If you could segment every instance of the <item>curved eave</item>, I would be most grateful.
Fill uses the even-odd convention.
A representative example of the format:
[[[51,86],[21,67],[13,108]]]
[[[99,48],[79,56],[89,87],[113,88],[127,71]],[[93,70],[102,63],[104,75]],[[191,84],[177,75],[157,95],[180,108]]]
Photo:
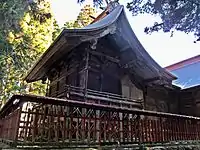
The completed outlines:
[[[85,41],[90,41],[91,39],[98,38],[102,36],[104,36],[110,33],[104,33],[108,27],[116,21],[120,14],[123,8],[122,6],[118,6],[112,13],[114,15],[108,15],[101,20],[94,23],[83,28],[79,29],[64,29],[58,37],[37,62],[29,72],[25,78],[26,82],[33,82],[39,80],[40,80],[44,77],[46,72],[53,63],[54,62],[56,54],[60,53],[64,54],[65,53],[71,49],[77,46],[81,43]],[[57,60],[60,56],[56,57]],[[60,57],[62,56],[61,54]]]
[[[141,44],[134,33],[127,19],[125,14],[124,7],[119,4],[115,9],[102,19],[81,29],[64,29],[60,35],[56,40],[43,55],[36,64],[31,70],[28,74],[25,79],[27,82],[31,82],[36,81],[42,79],[53,64],[53,63],[73,48],[86,41],[89,41],[96,38],[97,39],[102,37],[107,36],[111,43],[113,43],[116,48],[115,50],[119,50],[121,54],[121,65],[132,64],[128,68],[134,74],[142,80],[146,80],[156,78],[163,79],[169,81],[176,79],[171,75],[164,69],[156,63],[146,51]],[[127,47],[127,51],[123,52],[122,50],[126,49]]]

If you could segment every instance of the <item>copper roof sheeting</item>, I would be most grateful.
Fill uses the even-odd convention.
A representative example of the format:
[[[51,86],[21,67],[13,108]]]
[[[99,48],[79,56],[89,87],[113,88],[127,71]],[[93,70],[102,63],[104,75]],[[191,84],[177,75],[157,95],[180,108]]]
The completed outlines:
[[[44,54],[28,74],[25,79],[27,82],[31,82],[39,80],[45,77],[46,73],[51,67],[55,61],[62,57],[64,53],[65,54],[73,48],[84,42],[102,38],[106,36],[115,50],[120,52],[120,64],[123,68],[127,68],[132,75],[136,78],[140,79],[141,82],[154,80],[159,81],[163,81],[169,83],[176,78],[155,62],[152,58],[146,51],[137,38],[130,25],[126,17],[123,5],[117,5],[110,13],[100,20],[93,23],[83,28],[79,29],[64,29],[60,35],[57,39]]]
[[[165,68],[168,70],[173,74],[177,76],[178,78],[177,80],[173,81],[173,84],[178,86],[182,88],[182,89],[186,89],[195,87],[200,85],[200,75],[199,77],[200,71],[199,73],[200,67],[200,55],[197,55],[197,56],[190,58],[174,64],[167,67]]]

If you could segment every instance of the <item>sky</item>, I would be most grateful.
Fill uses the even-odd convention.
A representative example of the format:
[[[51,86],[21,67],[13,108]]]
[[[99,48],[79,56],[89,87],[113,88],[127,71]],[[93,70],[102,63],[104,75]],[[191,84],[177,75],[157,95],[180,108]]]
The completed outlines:
[[[132,17],[131,12],[129,12],[126,8],[126,14],[130,24],[131,24],[132,28],[139,40],[147,51],[155,61],[163,67],[170,65],[183,60],[200,54],[200,42],[194,43],[195,37],[191,34],[184,34],[186,33],[176,31],[173,37],[170,37],[170,33],[164,33],[161,31],[153,33],[150,35],[144,33],[144,28],[147,26],[152,26],[155,21],[159,21],[160,19],[159,17],[153,16],[146,14]],[[82,7],[87,4],[91,4],[92,6],[92,0],[87,0],[82,4],[77,4],[77,0],[51,0],[52,8],[55,17],[59,24],[60,25],[62,26],[66,21],[75,20]],[[127,5],[125,4],[131,0],[119,0],[120,4],[121,4],[125,6]],[[96,13],[100,13],[99,9]]]

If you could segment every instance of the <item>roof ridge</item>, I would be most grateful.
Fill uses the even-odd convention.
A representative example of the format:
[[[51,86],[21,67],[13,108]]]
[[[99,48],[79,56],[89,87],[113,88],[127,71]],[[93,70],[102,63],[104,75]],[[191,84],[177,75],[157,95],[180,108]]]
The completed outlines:
[[[92,24],[102,19],[106,16],[112,11],[119,5],[120,5],[117,1],[113,1],[109,3],[103,12],[102,12],[89,24]]]

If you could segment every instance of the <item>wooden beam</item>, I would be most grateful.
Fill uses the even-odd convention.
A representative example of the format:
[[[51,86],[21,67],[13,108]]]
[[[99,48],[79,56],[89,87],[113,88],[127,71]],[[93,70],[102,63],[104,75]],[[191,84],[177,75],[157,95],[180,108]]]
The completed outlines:
[[[121,65],[121,68],[130,68],[130,66],[134,63],[136,63],[136,60],[131,60],[133,61],[129,61],[128,63]]]
[[[143,81],[145,83],[147,83],[155,81],[160,80],[160,77],[153,77],[155,78],[150,78]]]
[[[109,60],[115,63],[119,63],[121,61],[119,59],[112,57],[102,53],[95,51],[88,50],[89,53],[93,55],[104,57]]]
[[[115,74],[112,72],[107,71],[103,70],[98,70],[94,68],[90,68],[87,70],[91,71],[96,72],[100,74],[105,73],[103,74],[107,74],[116,78],[120,79],[120,76],[116,74]]]

